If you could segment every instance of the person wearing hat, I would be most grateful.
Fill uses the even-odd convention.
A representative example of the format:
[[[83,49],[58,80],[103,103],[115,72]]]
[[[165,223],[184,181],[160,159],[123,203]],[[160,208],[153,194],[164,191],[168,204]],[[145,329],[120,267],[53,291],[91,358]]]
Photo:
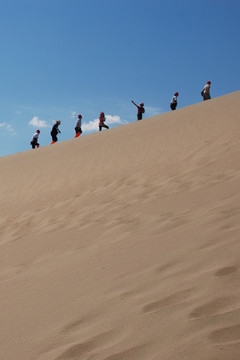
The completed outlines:
[[[99,118],[99,131],[103,131],[102,130],[103,127],[107,129],[109,129],[109,128],[105,123],[106,118],[104,112],[101,112]]]
[[[142,114],[145,113],[144,104],[145,103],[140,103],[139,107],[134,101],[131,102],[138,108],[137,119],[138,120],[142,120]]]
[[[211,81],[207,81],[207,82],[203,89],[202,93],[201,93],[203,97],[203,101],[205,101],[211,99],[210,93],[210,89]]]
[[[52,144],[58,141],[57,134],[60,133],[61,133],[61,132],[58,127],[61,123],[61,121],[60,120],[56,121],[56,122],[52,128],[51,133],[52,138],[52,142],[51,144]]]
[[[76,134],[75,137],[79,136],[80,134],[81,136],[82,131],[81,127],[82,115],[79,114],[78,117],[78,119],[75,126],[75,130]]]
[[[40,146],[38,142],[38,138],[40,133],[40,130],[36,130],[36,132],[33,136],[30,144],[32,145],[32,149],[35,149],[36,145],[38,149],[39,147]]]
[[[175,110],[177,106],[177,98],[179,94],[177,91],[172,98],[170,105],[170,108],[173,110]]]

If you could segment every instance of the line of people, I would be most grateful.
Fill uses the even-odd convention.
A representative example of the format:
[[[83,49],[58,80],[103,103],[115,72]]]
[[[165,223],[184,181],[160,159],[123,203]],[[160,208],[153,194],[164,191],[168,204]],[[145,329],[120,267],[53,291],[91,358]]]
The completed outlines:
[[[211,81],[207,81],[207,82],[202,91],[201,92],[201,96],[203,97],[203,101],[205,101],[211,99],[210,93],[210,89]],[[179,95],[179,94],[177,91],[172,98],[170,104],[170,108],[173,110],[175,110],[177,106],[178,102],[177,103],[177,99]]]
[[[57,120],[55,124],[53,126],[50,135],[51,133],[52,140],[51,145],[57,142],[59,140],[58,139],[57,135],[62,133],[61,132],[58,126],[62,123],[61,122],[60,120]],[[75,125],[75,137],[81,136],[82,132],[82,116],[83,115],[79,114],[78,119]],[[32,149],[39,148],[39,142],[38,142],[40,131],[38,128],[34,134],[32,138],[30,143],[32,147]],[[106,118],[104,112],[101,112],[99,118],[99,131],[102,131],[102,127],[103,128],[109,129],[109,126],[105,124]]]
[[[51,144],[57,143],[58,139],[57,135],[62,133],[61,132],[58,128],[62,121],[58,120],[53,126],[51,132],[52,141]],[[202,98],[203,96],[203,101],[205,101],[211,99],[210,92],[210,87],[211,83],[212,82],[208,81],[207,82],[203,89],[201,93]],[[137,121],[142,120],[142,117],[145,112],[144,105],[144,103],[140,103],[140,105],[138,105],[132,100],[132,104],[136,106],[138,110],[137,113]],[[75,126],[76,137],[80,136],[82,133],[82,116],[83,115],[79,114],[78,119]],[[40,130],[36,130],[36,131],[33,136],[30,144],[32,145],[32,149],[38,148],[40,146],[38,142],[39,134],[40,134]],[[99,118],[99,131],[102,131],[102,127],[103,128],[109,129],[109,126],[105,124],[106,118],[104,112],[101,112]],[[170,105],[171,110],[176,110],[178,103],[177,99],[180,93],[176,92],[175,93],[171,100]]]

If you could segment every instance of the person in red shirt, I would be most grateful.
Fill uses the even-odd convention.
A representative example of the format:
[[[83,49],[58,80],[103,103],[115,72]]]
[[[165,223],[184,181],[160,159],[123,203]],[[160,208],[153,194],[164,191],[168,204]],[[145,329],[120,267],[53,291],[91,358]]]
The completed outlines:
[[[142,114],[145,113],[144,104],[145,103],[140,103],[139,107],[134,101],[131,102],[138,108],[137,119],[138,120],[142,120]]]
[[[99,118],[99,131],[103,131],[102,130],[103,127],[107,129],[109,129],[109,127],[104,123],[106,119],[104,112],[101,112]]]

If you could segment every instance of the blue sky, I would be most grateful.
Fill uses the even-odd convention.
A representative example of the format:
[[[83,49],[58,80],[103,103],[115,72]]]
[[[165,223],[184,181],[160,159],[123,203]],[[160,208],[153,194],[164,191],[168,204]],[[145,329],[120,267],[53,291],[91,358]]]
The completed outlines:
[[[1,73],[0,90],[0,156],[11,154],[30,149],[30,140],[37,127],[41,130],[39,140],[41,147],[51,143],[50,130],[56,120],[62,120],[59,142],[73,137],[77,114],[82,113],[84,135],[98,130],[97,121],[100,112],[104,111],[110,128],[136,120],[136,109],[131,103],[131,99],[137,103],[144,102],[146,111],[144,118],[168,111],[170,100],[175,91],[179,92],[179,108],[201,101],[200,93],[207,80],[211,80],[211,96],[215,97],[239,90],[240,71],[239,26],[240,0],[211,0],[205,1],[181,0],[0,0],[0,33],[1,45],[0,68]]]

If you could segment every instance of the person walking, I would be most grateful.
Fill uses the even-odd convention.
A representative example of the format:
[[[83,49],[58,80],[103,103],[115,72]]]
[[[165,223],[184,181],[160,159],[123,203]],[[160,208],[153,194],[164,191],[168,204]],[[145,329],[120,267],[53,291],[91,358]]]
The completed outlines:
[[[177,98],[179,95],[179,94],[177,91],[172,98],[170,105],[170,108],[173,110],[175,110],[177,106],[178,102],[177,104]]]
[[[39,147],[40,146],[38,142],[38,138],[40,133],[40,130],[36,130],[35,134],[33,136],[30,144],[32,145],[32,149],[35,149],[36,145],[38,149]]]
[[[77,137],[81,135],[82,133],[81,124],[82,126],[82,116],[80,113],[78,116],[78,119],[75,126],[75,130],[76,134],[75,137]]]
[[[205,101],[211,99],[210,93],[210,89],[211,81],[207,81],[206,85],[204,87],[202,93],[201,91],[201,95],[203,96],[203,101]]]
[[[51,132],[52,141],[51,144],[53,144],[58,141],[57,134],[60,133],[61,133],[61,132],[58,127],[61,123],[61,122],[59,119],[53,126]]]
[[[144,105],[144,103],[140,103],[139,107],[134,101],[130,101],[138,108],[137,119],[138,120],[142,120],[142,116],[145,112]]]
[[[99,118],[99,131],[103,131],[102,130],[103,127],[107,129],[109,129],[109,128],[105,123],[106,118],[104,112],[101,112]]]

